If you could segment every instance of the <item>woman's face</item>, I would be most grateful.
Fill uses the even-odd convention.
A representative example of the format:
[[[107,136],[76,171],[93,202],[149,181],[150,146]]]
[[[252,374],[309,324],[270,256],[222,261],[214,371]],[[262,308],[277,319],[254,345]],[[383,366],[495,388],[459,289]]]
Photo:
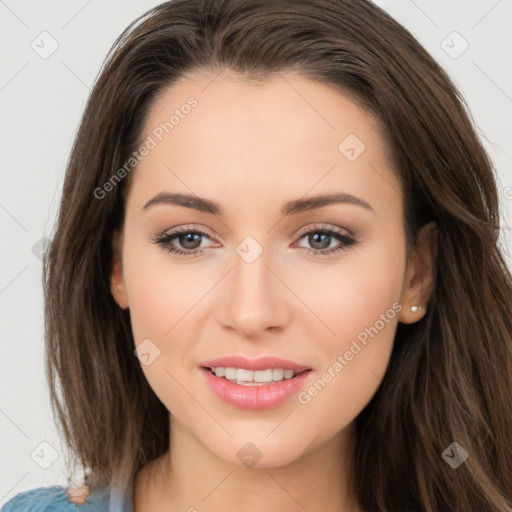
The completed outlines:
[[[228,462],[242,466],[244,450],[261,454],[260,467],[284,466],[344,432],[370,400],[378,388],[389,361],[406,284],[406,251],[401,186],[392,172],[375,120],[338,92],[321,83],[290,75],[263,83],[249,85],[225,73],[217,77],[196,75],[169,87],[153,106],[141,137],[148,148],[133,174],[119,247],[121,259],[116,261],[112,276],[112,291],[119,305],[130,309],[134,338],[143,371],[155,393],[172,414],[172,419],[211,453]],[[235,355],[251,360],[273,356],[310,370],[280,384],[251,385],[234,384],[202,367],[209,361]],[[286,364],[266,361],[259,377],[280,377]],[[185,204],[173,204],[171,193],[192,196]],[[199,198],[216,203],[219,211],[200,207]],[[220,366],[244,368],[242,364],[225,363]],[[239,377],[249,379],[252,373],[240,372]],[[318,200],[322,195],[336,200]]]

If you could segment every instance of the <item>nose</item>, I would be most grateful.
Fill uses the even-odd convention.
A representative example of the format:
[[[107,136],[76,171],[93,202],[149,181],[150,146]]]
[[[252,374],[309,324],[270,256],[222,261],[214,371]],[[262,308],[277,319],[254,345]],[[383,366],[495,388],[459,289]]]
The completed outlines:
[[[223,326],[235,330],[243,337],[257,337],[264,334],[268,330],[276,330],[284,327],[290,319],[289,300],[291,293],[279,278],[279,272],[274,269],[265,249],[254,261],[249,262],[235,252],[233,268],[229,273],[220,294],[217,312],[219,321]]]

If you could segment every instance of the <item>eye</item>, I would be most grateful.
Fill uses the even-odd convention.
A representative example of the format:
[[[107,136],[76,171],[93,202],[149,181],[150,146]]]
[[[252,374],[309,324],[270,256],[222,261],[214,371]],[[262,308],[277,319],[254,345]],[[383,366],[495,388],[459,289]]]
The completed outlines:
[[[352,236],[345,232],[331,226],[314,226],[313,228],[306,231],[302,231],[299,235],[299,241],[306,237],[306,242],[312,247],[311,249],[307,247],[299,246],[307,250],[307,254],[313,253],[315,255],[330,255],[347,249],[351,246],[356,244],[357,240]],[[332,247],[331,243],[337,241],[339,242],[337,246]]]
[[[181,256],[187,256],[198,255],[204,252],[204,246],[201,246],[202,238],[206,238],[211,240],[210,236],[205,232],[196,228],[192,228],[185,226],[176,229],[170,232],[166,232],[159,235],[152,242],[158,244],[170,253],[171,253]],[[182,248],[175,247],[175,242],[179,243]]]
[[[313,253],[315,255],[330,255],[347,249],[351,246],[357,243],[357,240],[349,234],[331,226],[315,226],[306,231],[302,231],[299,235],[299,241],[305,238],[312,248],[305,247],[301,245],[297,247],[307,250],[307,254]],[[153,243],[158,244],[168,252],[180,256],[192,256],[201,255],[206,247],[202,243],[204,239],[213,240],[205,231],[195,228],[185,226],[158,235],[153,239]],[[337,240],[339,242],[337,246],[333,247],[330,245]],[[179,244],[178,248],[175,244]]]

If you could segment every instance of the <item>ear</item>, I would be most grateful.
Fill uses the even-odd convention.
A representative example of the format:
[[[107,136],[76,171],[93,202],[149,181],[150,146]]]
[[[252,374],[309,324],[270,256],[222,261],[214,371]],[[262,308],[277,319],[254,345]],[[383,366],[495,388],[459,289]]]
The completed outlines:
[[[112,241],[112,258],[111,269],[110,284],[111,292],[117,304],[123,309],[128,308],[128,301],[125,286],[122,265],[121,249],[122,245],[122,235],[119,237],[119,233],[115,232]]]
[[[418,235],[416,244],[409,257],[401,300],[400,303],[404,306],[398,319],[405,324],[411,324],[417,322],[425,316],[427,305],[433,291],[435,263],[437,256],[438,233],[436,224],[432,222],[423,227],[420,231]],[[418,310],[410,310],[415,306]]]

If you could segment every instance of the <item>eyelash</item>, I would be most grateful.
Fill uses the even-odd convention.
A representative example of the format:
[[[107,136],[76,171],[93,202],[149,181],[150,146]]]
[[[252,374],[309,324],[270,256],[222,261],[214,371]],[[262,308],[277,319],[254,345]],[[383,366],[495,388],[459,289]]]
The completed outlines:
[[[340,241],[342,245],[338,247],[325,250],[315,250],[304,247],[299,248],[306,250],[308,255],[311,254],[324,256],[338,253],[346,250],[351,246],[356,244],[357,240],[351,236],[343,233],[335,228],[327,226],[320,227],[315,226],[298,234],[298,241],[312,233],[319,233],[327,235]],[[156,236],[152,241],[159,245],[170,253],[183,257],[198,256],[205,251],[204,249],[198,248],[191,250],[183,250],[171,246],[171,241],[175,238],[182,234],[196,234],[211,239],[207,233],[197,228],[183,227],[169,232],[165,232]]]

